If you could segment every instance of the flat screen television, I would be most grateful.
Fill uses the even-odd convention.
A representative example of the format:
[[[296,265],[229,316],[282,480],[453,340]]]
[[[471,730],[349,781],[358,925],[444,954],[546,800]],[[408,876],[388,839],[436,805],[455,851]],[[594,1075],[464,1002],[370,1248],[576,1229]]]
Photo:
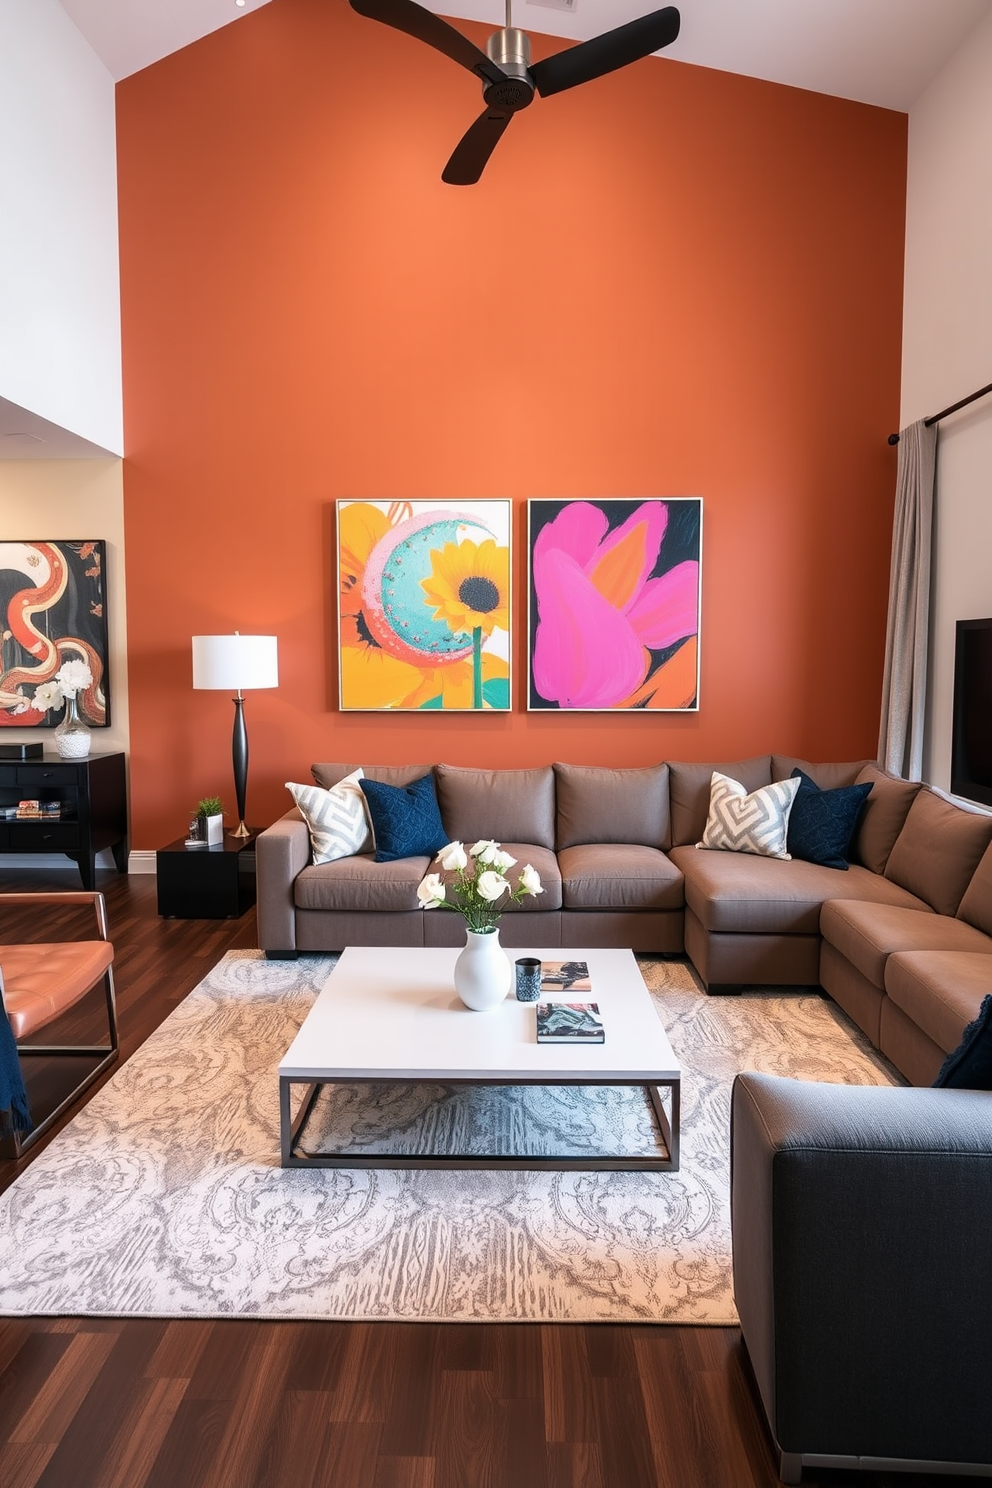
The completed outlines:
[[[992,807],[992,618],[957,621],[956,629],[951,778],[952,794]]]

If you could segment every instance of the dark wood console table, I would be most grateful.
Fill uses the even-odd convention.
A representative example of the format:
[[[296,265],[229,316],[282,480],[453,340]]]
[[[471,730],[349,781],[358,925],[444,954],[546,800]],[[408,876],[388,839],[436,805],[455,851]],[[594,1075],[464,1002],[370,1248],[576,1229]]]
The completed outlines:
[[[0,806],[16,806],[21,799],[56,800],[62,805],[59,819],[0,820],[0,853],[43,853],[62,852],[77,862],[84,888],[91,889],[95,886],[95,856],[98,851],[110,847],[119,872],[128,872],[128,838],[125,754],[119,753],[93,754],[82,760],[68,760],[55,755],[24,761],[0,761]]]

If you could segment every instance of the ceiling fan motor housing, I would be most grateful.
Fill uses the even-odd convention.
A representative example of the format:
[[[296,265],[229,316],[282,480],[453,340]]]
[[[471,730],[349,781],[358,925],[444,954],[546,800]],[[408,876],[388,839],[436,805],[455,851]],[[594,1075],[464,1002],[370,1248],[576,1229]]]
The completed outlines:
[[[487,106],[518,110],[533,102],[534,84],[529,74],[531,56],[529,39],[523,31],[514,27],[507,27],[490,35],[486,47],[487,54],[506,76],[504,81],[488,83],[484,89],[484,96]]]

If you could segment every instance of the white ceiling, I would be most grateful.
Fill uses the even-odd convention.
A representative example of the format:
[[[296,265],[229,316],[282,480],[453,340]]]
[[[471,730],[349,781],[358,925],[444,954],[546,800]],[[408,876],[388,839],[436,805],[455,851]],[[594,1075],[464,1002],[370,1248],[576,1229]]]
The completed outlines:
[[[111,451],[106,450],[81,437],[6,399],[0,398],[0,461],[107,457],[116,458]]]
[[[664,55],[679,60],[906,111],[991,8],[992,0],[680,0],[682,27],[679,39]],[[242,9],[231,0],[59,0],[116,80],[127,76],[212,31],[240,19],[271,0],[247,0]],[[554,0],[513,0],[513,21],[523,29],[578,40],[602,33],[652,8],[652,0],[576,0],[573,15],[553,8]],[[449,17],[502,25],[505,17],[504,0],[447,0],[436,8]],[[344,7],[348,0],[325,0]]]

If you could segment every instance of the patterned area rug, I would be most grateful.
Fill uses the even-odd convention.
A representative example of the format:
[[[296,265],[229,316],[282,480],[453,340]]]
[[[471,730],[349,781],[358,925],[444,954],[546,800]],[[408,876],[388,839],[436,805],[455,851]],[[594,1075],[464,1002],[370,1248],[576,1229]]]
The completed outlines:
[[[624,1321],[733,1325],[729,1208],[729,1107],[732,1076],[745,1069],[839,1083],[887,1085],[900,1080],[835,1006],[815,995],[760,993],[713,1000],[702,994],[688,964],[640,956],[638,962],[683,1068],[681,1169],[676,1173],[425,1171],[384,1167],[371,1170],[284,1170],[278,1166],[278,1064],[334,962],[329,956],[273,964],[256,952],[233,952],[223,960],[0,1199],[0,1313],[7,1315],[96,1315],[480,1321]],[[368,1087],[332,1090],[316,1114],[324,1137],[373,1149],[409,1150],[426,1141],[519,1143],[525,1130],[538,1147],[596,1148],[651,1139],[650,1117],[637,1092],[555,1089],[458,1091],[441,1087]]]

